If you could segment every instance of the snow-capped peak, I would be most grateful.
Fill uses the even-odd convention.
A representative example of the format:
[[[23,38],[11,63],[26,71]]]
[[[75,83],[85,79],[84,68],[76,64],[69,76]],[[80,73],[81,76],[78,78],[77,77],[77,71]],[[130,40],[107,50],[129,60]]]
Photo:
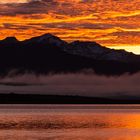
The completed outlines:
[[[54,45],[59,46],[65,43],[65,42],[58,37],[55,36],[49,33],[45,34],[39,37],[38,38],[37,42],[42,43],[40,42],[45,42],[45,41],[51,44],[56,44]]]

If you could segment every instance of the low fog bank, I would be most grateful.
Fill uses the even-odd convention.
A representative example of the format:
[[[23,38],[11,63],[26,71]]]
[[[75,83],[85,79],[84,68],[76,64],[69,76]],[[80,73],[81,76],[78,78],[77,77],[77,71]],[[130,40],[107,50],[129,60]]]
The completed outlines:
[[[121,76],[112,76],[108,77],[104,76],[100,76],[92,73],[90,74],[78,73],[80,74],[57,74],[51,75],[53,74],[47,75],[43,75],[37,76],[33,74],[27,74],[15,76],[8,76],[4,78],[0,78],[0,93],[12,93],[10,92],[19,93],[27,93],[40,94],[61,95],[77,95],[88,96],[107,97],[116,96],[120,97],[133,96],[140,96],[140,73],[134,74],[135,75],[130,75],[126,74]]]

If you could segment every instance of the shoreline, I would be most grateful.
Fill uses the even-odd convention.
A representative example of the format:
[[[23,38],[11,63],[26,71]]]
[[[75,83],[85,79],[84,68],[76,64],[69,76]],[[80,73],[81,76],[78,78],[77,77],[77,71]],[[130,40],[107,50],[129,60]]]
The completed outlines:
[[[123,105],[130,104],[140,104],[140,98],[135,97],[135,98],[129,99],[128,100],[126,96],[126,99],[122,98],[124,99],[116,98],[115,100],[115,97],[109,98],[95,97],[81,96],[59,95],[35,94],[27,94],[9,93],[0,93],[0,104],[57,104],[61,105],[65,104],[69,105],[68,104],[74,105],[72,104],[79,104],[77,105],[83,104],[87,105],[92,104],[96,105],[95,104],[99,105],[99,104],[103,105],[103,104],[107,105],[113,104],[111,105],[125,104]]]

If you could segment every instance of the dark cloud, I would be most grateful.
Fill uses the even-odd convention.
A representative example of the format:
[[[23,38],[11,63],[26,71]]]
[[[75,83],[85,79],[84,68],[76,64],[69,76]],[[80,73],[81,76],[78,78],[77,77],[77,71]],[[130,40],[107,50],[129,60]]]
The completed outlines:
[[[140,98],[140,85],[139,87],[140,81],[140,73],[139,73],[132,75],[125,74],[125,75],[117,77],[118,76],[114,77],[99,76],[92,73],[93,74],[61,74],[45,76],[45,75],[35,77],[37,76],[31,74],[27,74],[13,77],[7,77],[3,79],[0,79],[0,83],[8,83],[12,85],[12,83],[16,83],[20,85],[20,83],[24,83],[32,86],[19,86],[14,87],[9,85],[10,86],[6,86],[0,85],[0,92],[9,92],[14,91],[12,92],[36,93],[57,94],[74,95],[95,96],[107,97],[116,96],[139,96]]]
[[[11,15],[26,14],[31,14],[48,13],[48,11],[52,9],[56,6],[57,6],[57,3],[52,1],[47,1],[49,2],[45,1],[46,2],[42,1],[35,0],[31,0],[27,3],[16,3],[12,4],[14,3],[10,4],[0,4],[1,9],[0,10],[0,15],[9,15],[7,16]]]
[[[78,15],[82,14],[82,9],[81,9],[77,7],[76,7],[75,3],[73,3],[69,1],[64,2],[60,1],[60,2],[57,0],[29,0],[25,3],[12,3],[0,4],[1,9],[0,10],[0,15],[9,15],[13,16],[11,15],[26,14],[47,14],[48,12],[52,12],[59,15],[70,15],[70,16],[74,15]],[[74,8],[72,7],[74,6]],[[72,9],[73,8],[73,11]]]
[[[109,34],[111,35],[118,36],[122,37],[120,36],[134,36],[132,37],[136,36],[140,36],[140,32],[138,31],[122,31],[124,30],[116,32]]]
[[[3,23],[4,28],[3,26],[3,28],[9,29],[12,30],[10,29],[21,30],[27,30],[34,27],[27,25],[20,25],[7,23]]]

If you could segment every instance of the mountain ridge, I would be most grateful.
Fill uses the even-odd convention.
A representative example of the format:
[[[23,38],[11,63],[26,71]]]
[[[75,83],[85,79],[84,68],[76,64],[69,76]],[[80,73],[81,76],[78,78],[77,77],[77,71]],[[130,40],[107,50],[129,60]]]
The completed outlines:
[[[76,72],[81,71],[85,69],[91,69],[95,72],[101,74],[122,74],[127,72],[130,73],[134,73],[140,70],[140,56],[123,50],[116,50],[107,48],[95,42],[85,41],[75,41],[68,43],[62,40],[58,37],[48,33],[46,34],[22,41],[18,41],[15,37],[8,37],[5,39],[0,41],[0,74],[7,73],[13,69],[17,69],[20,72],[25,72],[25,71],[38,73],[61,72]]]
[[[21,42],[19,43],[31,41],[32,40],[37,41],[40,37],[40,42],[46,40],[45,39],[46,37],[47,39],[50,38],[54,38],[62,42],[64,42],[64,44],[74,45],[76,42],[76,44],[79,43],[85,43],[90,44],[101,47],[107,49],[117,51],[121,51],[131,54],[129,53],[139,56],[138,54],[134,54],[133,52],[127,52],[126,50],[122,49],[117,50],[115,49],[109,48],[105,46],[103,46],[98,43],[94,41],[84,41],[76,40],[69,43],[52,34],[51,33],[47,33],[39,36],[32,37],[28,39],[23,40],[21,41],[17,39],[17,38],[13,36],[9,36],[5,38],[2,40],[0,40],[0,42],[6,41],[10,43],[10,41],[12,41],[16,43],[17,43]],[[42,41],[41,39],[42,38]],[[44,40],[43,39],[44,38]]]

